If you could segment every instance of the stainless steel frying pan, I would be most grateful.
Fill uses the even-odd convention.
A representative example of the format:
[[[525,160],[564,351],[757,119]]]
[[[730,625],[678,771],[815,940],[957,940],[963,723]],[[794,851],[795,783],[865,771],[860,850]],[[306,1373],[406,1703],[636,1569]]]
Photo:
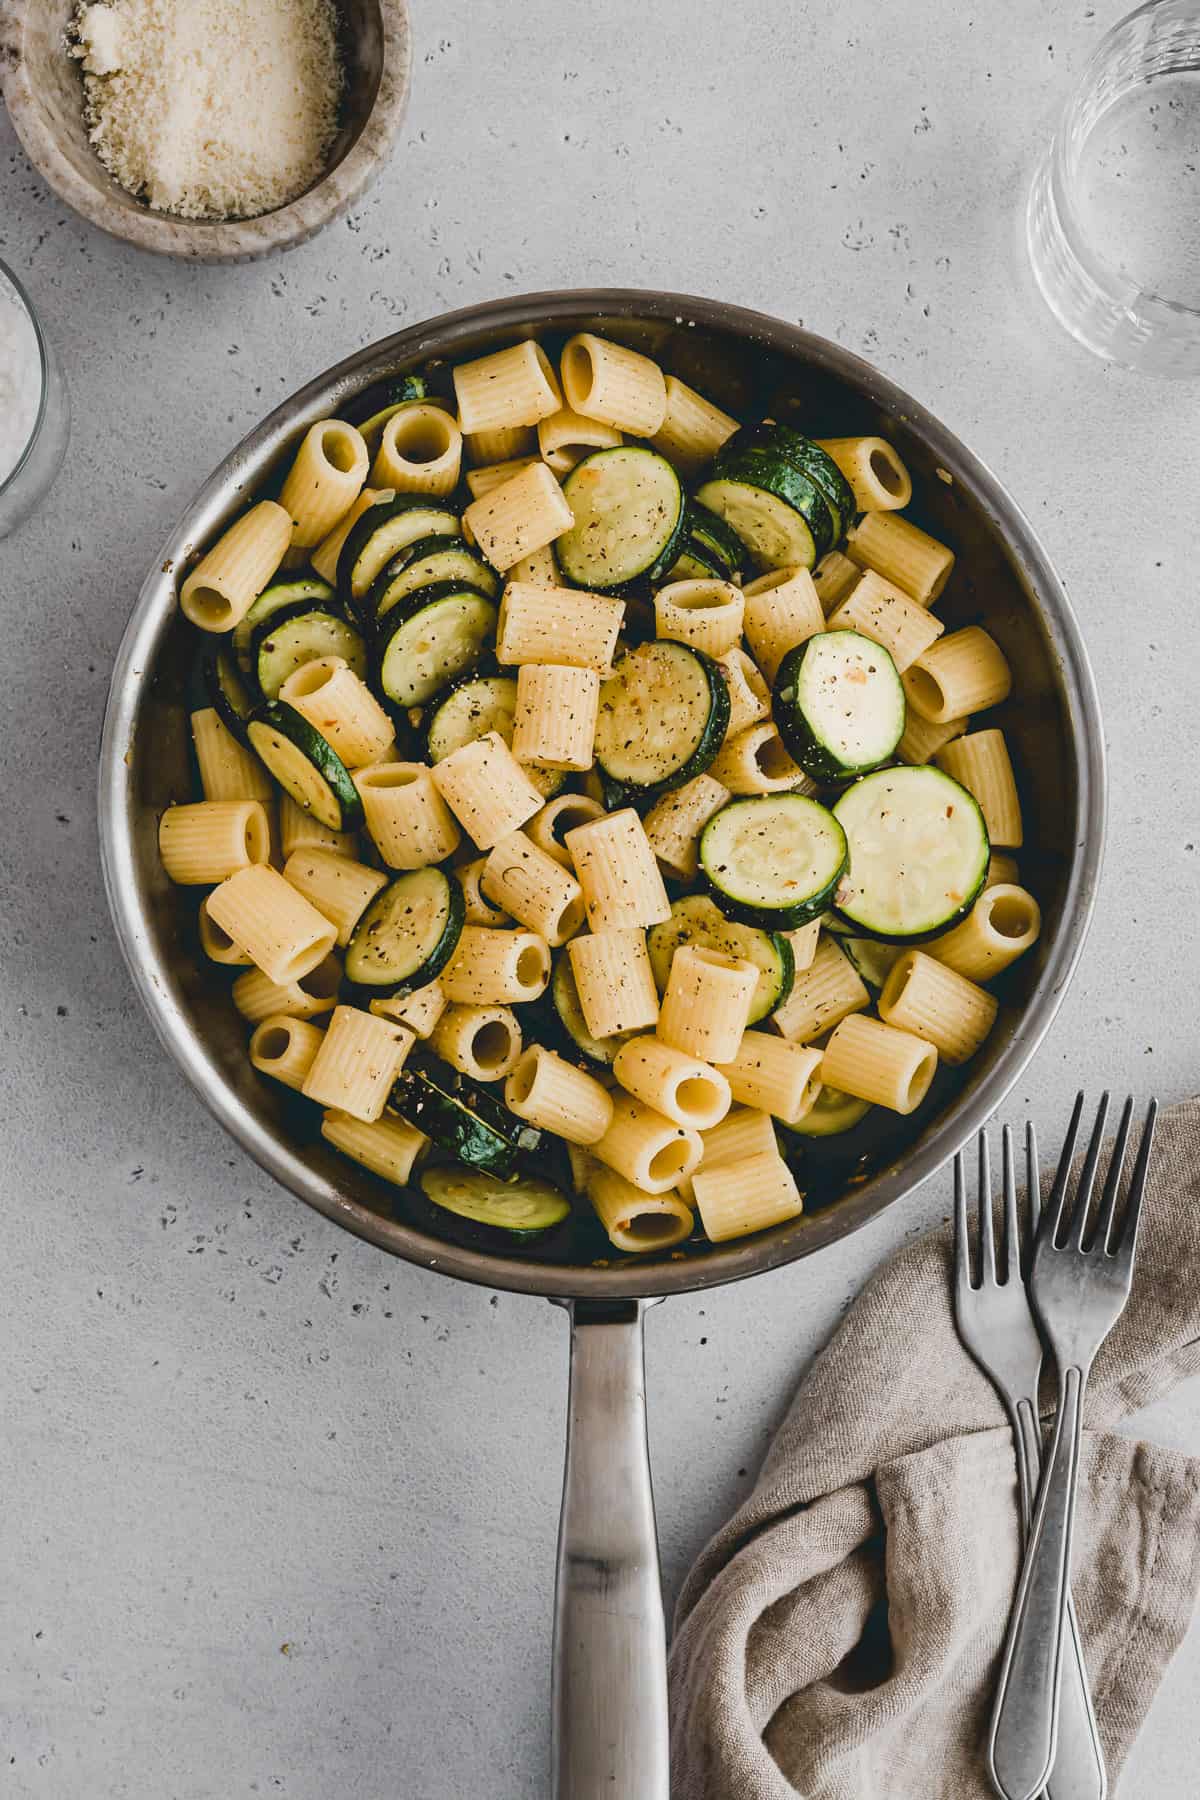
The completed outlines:
[[[504,300],[413,327],[350,358],[288,399],[229,456],[190,506],[142,589],[115,664],[100,757],[99,812],[104,875],[117,932],[135,984],[163,1044],[221,1123],[260,1164],[309,1206],[395,1256],[464,1280],[553,1298],[568,1306],[572,1322],[569,1427],[560,1537],[554,1666],[554,1790],[560,1800],[667,1800],[665,1638],[645,1422],[642,1310],[653,1298],[743,1278],[821,1250],[907,1194],[967,1141],[1015,1083],[1051,1023],[1081,948],[1097,885],[1104,821],[1103,741],[1092,677],[1070,606],[1026,520],[996,480],[935,418],[860,359],[800,329],[743,309],[690,297],[623,290],[587,290]],[[805,1218],[738,1243],[688,1246],[668,1257],[598,1261],[571,1245],[554,1260],[491,1255],[446,1244],[404,1222],[392,1189],[330,1150],[299,1122],[291,1097],[254,1075],[224,984],[196,953],[189,898],[164,880],[156,849],[157,818],[168,801],[188,794],[188,671],[195,646],[175,607],[179,571],[284,459],[304,429],[380,378],[435,359],[466,359],[530,333],[554,336],[590,327],[636,344],[741,416],[790,416],[816,433],[877,432],[893,440],[915,476],[914,515],[959,550],[960,570],[940,610],[950,623],[983,622],[1003,646],[1017,677],[1003,720],[1025,796],[1029,846],[1021,870],[1045,909],[1042,941],[1006,978],[998,1026],[967,1077],[940,1090],[927,1117],[899,1123],[864,1164],[813,1170],[818,1204]]]

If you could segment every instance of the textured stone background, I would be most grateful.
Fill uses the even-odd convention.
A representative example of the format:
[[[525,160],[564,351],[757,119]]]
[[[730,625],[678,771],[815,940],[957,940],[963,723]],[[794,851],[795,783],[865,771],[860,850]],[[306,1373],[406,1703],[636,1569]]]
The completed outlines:
[[[1082,615],[1104,702],[1112,773],[1112,826],[1097,921],[1069,1000],[1008,1110],[1033,1113],[1051,1150],[1078,1082],[1183,1097],[1197,1082],[1200,659],[1195,655],[1195,495],[1200,474],[1195,384],[1161,385],[1094,362],[1059,334],[1026,285],[1015,225],[1030,164],[1072,76],[1120,5],[1017,0],[1001,10],[912,0],[753,8],[614,0],[600,12],[531,0],[519,12],[497,0],[419,0],[412,109],[391,169],[354,215],[290,256],[238,269],[184,267],[126,251],[65,214],[31,171],[0,116],[0,253],[27,279],[68,368],[77,419],[68,462],[48,506],[0,549],[6,672],[0,722],[7,814],[0,878],[4,1085],[3,1301],[0,1305],[0,1787],[25,1800],[213,1800],[233,1796],[531,1800],[544,1793],[553,1561],[564,1414],[565,1320],[547,1304],[463,1288],[390,1262],[302,1209],[233,1150],[160,1054],[119,964],[99,887],[93,807],[94,760],[110,662],[143,571],[199,481],[261,414],[320,368],[402,324],[500,293],[588,283],[646,285],[724,296],[799,321],[864,353],[941,414],[998,472],[1041,531]],[[705,1536],[745,1490],[798,1373],[874,1265],[948,1207],[942,1178],[817,1262],[656,1311],[648,1328],[654,1451],[666,1578],[671,1590]],[[1195,1791],[1197,1646],[1193,1639],[1170,1676],[1121,1790],[1133,1800],[1181,1800]],[[1200,1395],[1188,1392],[1146,1426],[1174,1443],[1200,1442]]]

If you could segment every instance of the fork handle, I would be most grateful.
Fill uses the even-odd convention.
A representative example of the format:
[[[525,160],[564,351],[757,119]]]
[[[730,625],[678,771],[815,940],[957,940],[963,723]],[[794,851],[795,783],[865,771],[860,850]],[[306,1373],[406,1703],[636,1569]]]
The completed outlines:
[[[989,1744],[989,1767],[994,1784],[1006,1800],[1034,1800],[1047,1783],[1055,1757],[1062,1669],[1063,1617],[1067,1599],[1080,1438],[1083,1370],[1075,1365],[1062,1371],[1059,1409],[1046,1473],[1043,1479],[1007,1637]]]
[[[1049,1800],[1107,1800],[1107,1773],[1092,1702],[1073,1600],[1068,1585],[1057,1747],[1047,1791]],[[1028,1503],[1022,1505],[1022,1530],[1027,1536],[1040,1478],[1042,1443],[1037,1411],[1031,1400],[1021,1400],[1017,1409],[1019,1479],[1028,1477]]]

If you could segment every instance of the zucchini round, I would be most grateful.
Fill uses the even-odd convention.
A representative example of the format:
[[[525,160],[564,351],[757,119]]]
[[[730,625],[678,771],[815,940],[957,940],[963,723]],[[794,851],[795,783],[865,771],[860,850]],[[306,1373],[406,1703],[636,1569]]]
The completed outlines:
[[[728,524],[745,544],[756,567],[765,571],[792,564],[810,568],[831,548],[835,538],[834,516],[827,500],[814,481],[782,456],[762,449],[747,449],[740,452],[719,452],[709,477],[698,492],[696,499]]]
[[[652,927],[647,936],[647,949],[659,994],[664,991],[675,951],[683,944],[694,944],[755,963],[761,974],[750,1006],[749,1024],[756,1024],[785,1002],[794,984],[794,954],[789,940],[781,934],[727,919],[708,895],[696,894],[684,896],[672,903],[671,918]]]
[[[246,742],[246,727],[257,705],[239,669],[229,642],[223,642],[215,651],[205,656],[202,665],[203,682],[210,701],[226,728],[242,742]]]
[[[536,1154],[544,1142],[544,1132],[517,1119],[505,1106],[482,1086],[440,1064],[436,1069],[413,1067],[403,1069],[392,1092],[391,1103],[401,1116],[428,1136],[437,1147],[472,1168],[506,1180],[517,1174],[519,1156]]]
[[[847,866],[847,839],[841,823],[826,807],[793,791],[735,799],[715,814],[706,825],[699,840],[699,864],[720,911],[730,918],[767,929],[790,930],[809,922],[829,908]]]
[[[822,1086],[813,1105],[804,1118],[785,1129],[804,1136],[821,1137],[839,1134],[856,1126],[871,1109],[871,1104],[834,1088]]]
[[[424,1170],[418,1179],[421,1190],[434,1209],[452,1216],[456,1225],[456,1235],[474,1237],[480,1242],[500,1242],[515,1248],[541,1238],[561,1224],[571,1211],[569,1202],[557,1187],[539,1178],[526,1176],[508,1183],[486,1173],[457,1166],[437,1165]]]
[[[232,646],[239,665],[249,674],[252,670],[252,640],[257,629],[267,619],[285,608],[293,608],[303,601],[332,612],[335,590],[329,583],[316,577],[275,582],[261,593],[232,631]]]
[[[384,382],[375,383],[343,408],[340,416],[356,426],[373,455],[377,449],[383,429],[389,418],[404,405],[430,398],[427,381],[423,376],[414,373],[391,378]]]
[[[448,963],[457,946],[465,920],[465,903],[461,885],[436,865],[399,874],[371,900],[352,933],[346,950],[344,966],[347,979],[379,998],[429,985]]]
[[[249,721],[246,730],[246,742],[293,800],[331,830],[342,832],[357,830],[362,820],[361,799],[347,768],[327,740],[295,709],[275,699],[264,704]]]
[[[882,989],[894,963],[903,953],[904,946],[841,933],[835,933],[839,946],[866,985],[877,991]]]
[[[476,665],[487,643],[494,641],[498,611],[495,601],[469,585],[447,580],[417,590],[385,623],[378,640],[378,680],[384,696],[397,707],[421,707],[448,684]]]
[[[791,426],[772,421],[742,427],[722,448],[722,453],[748,449],[763,449],[783,457],[811,479],[821,491],[831,510],[835,532],[834,543],[841,540],[858,511],[853,491],[835,462],[820,445]]]
[[[665,458],[646,446],[626,445],[597,451],[583,458],[564,480],[563,491],[575,523],[554,542],[559,570],[569,584],[600,592],[614,591],[642,577],[656,582],[670,569],[683,549],[687,538],[687,503],[679,475]]]
[[[703,505],[693,501],[689,509],[689,544],[692,549],[713,557],[721,566],[726,579],[731,579],[745,566],[747,559],[746,546],[728,523]]]
[[[464,582],[492,598],[498,597],[501,584],[499,575],[463,537],[434,534],[414,541],[393,557],[373,584],[362,609],[377,624],[396,606],[421,587],[445,580]]]
[[[932,766],[897,766],[863,776],[837,800],[834,812],[847,837],[850,864],[837,899],[838,911],[860,931],[880,938],[910,941],[944,932],[971,907],[986,879],[991,849],[981,809],[972,795],[949,775]]]
[[[880,645],[852,630],[821,632],[786,652],[776,674],[772,697],[773,718],[789,753],[815,781],[842,782],[879,767],[893,756],[905,729],[906,709],[904,689],[889,652]]]
[[[289,608],[276,610],[262,621],[251,640],[251,664],[260,692],[267,701],[276,699],[284,682],[297,669],[324,656],[342,657],[358,677],[366,679],[368,664],[366,648],[360,633],[331,609],[302,601]]]
[[[683,784],[710,767],[721,746],[730,718],[730,699],[725,674],[717,663],[692,646],[668,640],[651,640],[628,652],[601,687],[595,739],[595,760],[603,775],[630,791],[662,792]]]
[[[360,516],[348,534],[338,558],[337,587],[339,600],[350,615],[362,617],[367,613],[366,596],[386,565],[408,546],[432,535],[460,536],[460,518],[454,510],[427,495],[407,494],[373,502]]]

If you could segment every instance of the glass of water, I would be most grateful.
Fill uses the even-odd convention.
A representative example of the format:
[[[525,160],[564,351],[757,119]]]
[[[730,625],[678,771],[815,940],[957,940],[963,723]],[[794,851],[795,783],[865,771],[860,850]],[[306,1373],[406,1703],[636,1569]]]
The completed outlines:
[[[70,418],[68,393],[59,362],[40,325],[32,303],[12,271],[0,261],[0,540],[15,528],[44,498],[60,468],[68,441]]]
[[[1028,203],[1027,228],[1030,257],[1042,295],[1062,325],[1092,352],[1146,372],[1179,377],[1200,375],[1200,0],[1152,0],[1117,24],[1097,46],[1035,176]]]

